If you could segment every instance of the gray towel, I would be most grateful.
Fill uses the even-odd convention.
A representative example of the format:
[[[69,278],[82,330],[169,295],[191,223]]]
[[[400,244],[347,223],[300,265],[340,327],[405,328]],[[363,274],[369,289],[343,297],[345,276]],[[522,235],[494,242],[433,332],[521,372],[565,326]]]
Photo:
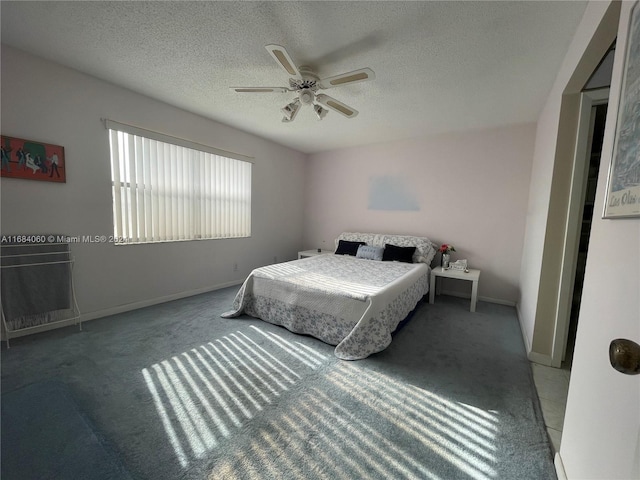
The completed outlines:
[[[69,244],[4,244],[0,245],[1,286],[2,306],[5,317],[8,322],[21,317],[72,308],[71,301],[71,263],[51,263],[55,262],[68,262],[71,258]],[[18,267],[8,268],[14,265],[23,265]]]

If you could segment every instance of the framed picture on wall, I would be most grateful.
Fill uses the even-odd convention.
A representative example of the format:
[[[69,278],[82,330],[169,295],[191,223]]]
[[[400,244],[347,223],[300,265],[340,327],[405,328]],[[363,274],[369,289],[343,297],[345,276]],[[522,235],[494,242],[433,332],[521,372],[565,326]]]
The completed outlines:
[[[609,171],[603,218],[640,217],[640,6],[640,2],[636,2],[631,13],[627,41],[622,83],[616,128],[613,153]]]
[[[66,183],[66,167],[64,151],[64,147],[40,142],[11,137],[2,135],[0,139],[1,155],[1,165],[0,176],[5,177]]]

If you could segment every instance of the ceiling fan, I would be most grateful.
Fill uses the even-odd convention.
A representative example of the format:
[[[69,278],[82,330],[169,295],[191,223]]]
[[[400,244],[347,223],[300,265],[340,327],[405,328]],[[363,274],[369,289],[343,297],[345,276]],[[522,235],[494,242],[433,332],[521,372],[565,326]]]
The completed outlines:
[[[318,91],[332,88],[343,85],[349,85],[375,79],[375,74],[371,69],[365,68],[321,79],[308,67],[304,66],[297,67],[284,47],[272,44],[264,46],[267,50],[289,76],[289,87],[230,87],[237,93],[281,93],[296,92],[296,98],[281,109],[284,115],[282,121],[286,123],[294,121],[302,105],[311,105],[320,121],[328,114],[328,108],[348,118],[356,117],[359,112],[332,97]]]

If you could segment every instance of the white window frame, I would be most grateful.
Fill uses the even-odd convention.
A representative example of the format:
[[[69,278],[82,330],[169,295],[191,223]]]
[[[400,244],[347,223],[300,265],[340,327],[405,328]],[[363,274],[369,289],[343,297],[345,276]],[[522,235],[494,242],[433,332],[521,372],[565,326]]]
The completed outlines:
[[[114,232],[115,245],[247,237],[251,237],[251,222],[252,158],[110,120],[103,120],[109,132]]]

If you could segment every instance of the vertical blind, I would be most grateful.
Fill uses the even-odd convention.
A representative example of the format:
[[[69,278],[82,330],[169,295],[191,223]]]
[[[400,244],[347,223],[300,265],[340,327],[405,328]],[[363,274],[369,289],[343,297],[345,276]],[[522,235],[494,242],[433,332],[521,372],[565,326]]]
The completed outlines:
[[[109,127],[111,158],[115,243],[140,243],[222,238],[246,237],[251,235],[251,163],[200,150],[158,140]]]

